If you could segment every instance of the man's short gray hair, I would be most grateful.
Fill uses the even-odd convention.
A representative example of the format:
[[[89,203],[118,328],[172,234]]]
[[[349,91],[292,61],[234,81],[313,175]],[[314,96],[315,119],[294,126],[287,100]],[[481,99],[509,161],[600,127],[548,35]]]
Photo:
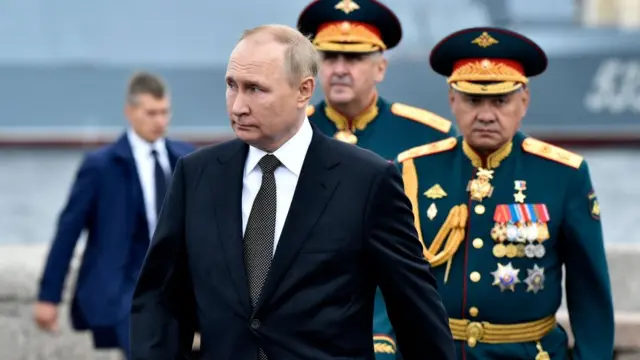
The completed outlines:
[[[286,46],[284,57],[284,66],[291,84],[296,86],[299,81],[306,77],[316,77],[318,72],[320,56],[310,40],[297,30],[289,26],[277,24],[268,24],[244,31],[241,41],[254,35],[261,34],[267,34],[272,36],[276,42]]]

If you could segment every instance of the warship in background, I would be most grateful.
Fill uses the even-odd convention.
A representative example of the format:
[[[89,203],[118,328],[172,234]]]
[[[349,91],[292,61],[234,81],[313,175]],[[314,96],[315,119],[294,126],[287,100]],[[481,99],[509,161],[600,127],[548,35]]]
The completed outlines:
[[[0,19],[7,31],[0,32],[0,43],[11,45],[0,55],[0,145],[91,145],[110,141],[122,131],[124,124],[121,112],[125,83],[132,71],[142,68],[159,72],[167,79],[173,90],[175,113],[171,131],[174,136],[198,143],[208,143],[232,136],[225,109],[223,77],[228,56],[242,30],[267,22],[292,24],[308,0],[270,1],[238,0],[231,3],[200,0],[178,3],[158,3],[151,0],[138,0],[135,7],[124,0],[113,0],[112,6],[102,8],[98,3],[78,9],[99,14],[100,22],[79,15],[76,0],[47,7],[45,0],[26,0],[8,4]],[[550,57],[549,71],[531,81],[532,103],[524,124],[524,130],[534,136],[556,143],[574,143],[582,145],[635,145],[640,143],[640,39],[638,31],[601,27],[588,29],[575,20],[576,2],[566,0],[510,1],[504,0],[387,0],[403,22],[405,36],[400,46],[389,53],[391,61],[386,79],[380,87],[381,95],[451,117],[446,95],[446,83],[429,69],[427,57],[430,49],[440,38],[460,28],[483,25],[505,26],[524,33],[542,45]],[[38,3],[50,11],[34,15],[23,9],[32,3]],[[238,17],[220,15],[230,13],[244,14]],[[150,7],[155,12],[153,17],[146,16]]]

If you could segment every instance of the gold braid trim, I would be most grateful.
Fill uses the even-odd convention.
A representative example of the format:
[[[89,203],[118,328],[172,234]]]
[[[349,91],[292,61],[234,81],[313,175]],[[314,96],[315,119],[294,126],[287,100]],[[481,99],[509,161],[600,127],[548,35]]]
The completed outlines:
[[[392,354],[396,353],[396,344],[394,340],[390,337],[385,335],[374,335],[373,337],[374,345],[374,349],[375,353],[383,353]]]
[[[501,95],[514,92],[524,86],[522,83],[507,81],[508,82],[490,83],[476,83],[464,81],[458,81],[450,84],[452,88],[462,93],[474,95]]]
[[[427,258],[432,266],[437,267],[447,262],[447,268],[445,275],[444,282],[447,282],[452,260],[465,238],[465,231],[468,214],[467,204],[461,204],[453,207],[450,211],[445,221],[436,235],[431,245],[428,250],[428,257]],[[439,251],[443,244],[445,244],[444,249]]]
[[[407,159],[402,164],[402,176],[404,184],[405,193],[409,199],[412,205],[412,209],[414,216],[414,223],[420,243],[423,249],[423,256],[429,261],[431,257],[425,245],[421,229],[420,214],[418,200],[418,181],[417,172],[414,159]]]
[[[426,247],[421,229],[421,225],[418,195],[418,181],[417,172],[414,159],[407,159],[402,164],[402,175],[405,193],[411,202],[414,216],[414,223],[423,252],[424,258],[430,262],[433,267],[447,263],[450,265],[451,261],[465,238],[465,231],[468,214],[467,204],[463,204],[457,205],[452,208],[429,248]],[[445,242],[446,239],[446,244],[442,252],[440,250]]]
[[[465,155],[470,159],[473,166],[477,168],[495,169],[499,166],[501,162],[509,156],[512,150],[513,146],[512,140],[502,146],[498,149],[486,157],[486,164],[483,164],[482,158],[476,153],[466,141],[463,141],[462,148]]]
[[[535,360],[549,360],[548,353],[543,350],[539,341],[553,330],[557,325],[554,315],[541,319],[529,322],[517,324],[494,324],[486,322],[475,322],[465,319],[459,319],[449,318],[449,324],[454,340],[465,341],[471,347],[475,347],[477,343],[496,344],[535,342],[538,352]]]
[[[391,345],[384,343],[374,343],[374,352],[376,353],[395,354],[395,350]]]

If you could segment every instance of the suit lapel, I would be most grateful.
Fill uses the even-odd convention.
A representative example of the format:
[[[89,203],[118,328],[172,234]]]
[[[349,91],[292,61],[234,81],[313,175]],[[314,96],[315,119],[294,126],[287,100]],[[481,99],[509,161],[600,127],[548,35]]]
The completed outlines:
[[[176,149],[174,145],[169,139],[165,139],[165,147],[166,147],[169,160],[171,168],[171,172],[172,174],[175,169],[175,167],[178,159],[180,155]]]
[[[179,158],[187,154],[192,151],[192,150],[185,147],[185,145],[179,143],[172,140],[168,138],[165,138],[165,144],[167,151],[171,168],[172,174]]]
[[[215,209],[220,242],[226,258],[234,284],[243,308],[251,310],[244,260],[242,229],[242,191],[244,167],[248,150],[248,146],[239,140],[234,140],[228,144],[228,148],[219,155],[217,164],[213,164],[208,167],[213,170],[208,178],[211,179],[211,194],[212,200],[215,205]]]
[[[136,165],[131,146],[125,133],[114,144],[113,153],[117,163],[121,166],[123,177],[125,178],[126,190],[129,195],[125,197],[127,202],[126,207],[130,214],[127,218],[129,228],[133,229],[135,223],[138,219],[138,213],[145,218],[146,225],[146,215],[142,190]]]
[[[280,282],[281,278],[297,255],[301,247],[322,214],[340,179],[329,171],[339,164],[339,158],[331,156],[328,138],[321,134],[314,126],[314,134],[305,158],[301,172],[283,230],[278,242],[274,258],[272,262],[270,272],[256,308],[257,312],[264,302],[270,298]]]

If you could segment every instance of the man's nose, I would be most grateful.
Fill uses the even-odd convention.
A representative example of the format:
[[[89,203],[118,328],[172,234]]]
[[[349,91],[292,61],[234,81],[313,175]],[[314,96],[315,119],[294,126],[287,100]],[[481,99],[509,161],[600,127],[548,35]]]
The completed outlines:
[[[477,120],[486,123],[493,122],[497,120],[496,117],[495,112],[492,106],[489,102],[483,102],[479,109],[478,110],[476,117]]]
[[[476,117],[478,121],[485,123],[490,123],[496,121],[496,117],[492,112],[488,111],[479,111]]]
[[[240,116],[245,115],[249,113],[249,108],[248,104],[246,100],[246,97],[241,94],[239,94],[234,97],[232,104],[231,110],[232,114],[236,116]]]
[[[345,58],[344,57],[340,57],[335,61],[333,69],[335,74],[337,75],[341,75],[342,76],[348,74],[348,70],[349,70],[348,64]]]
[[[161,114],[157,116],[156,117],[156,121],[158,125],[165,127],[167,126],[169,122],[170,116],[169,114]]]

